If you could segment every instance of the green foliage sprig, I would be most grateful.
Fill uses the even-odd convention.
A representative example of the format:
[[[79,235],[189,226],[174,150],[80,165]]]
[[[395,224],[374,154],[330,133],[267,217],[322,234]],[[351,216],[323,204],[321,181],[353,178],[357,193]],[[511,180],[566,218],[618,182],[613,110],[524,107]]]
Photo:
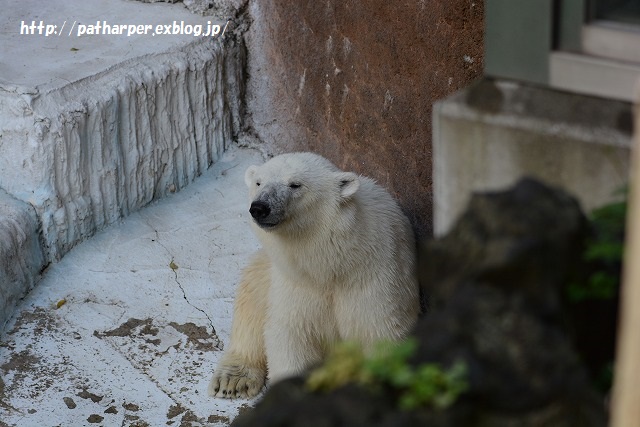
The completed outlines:
[[[447,370],[436,364],[423,364],[414,367],[408,363],[408,359],[415,352],[417,345],[416,340],[407,340],[397,344],[385,342],[379,344],[370,356],[365,356],[361,347],[353,343],[342,343],[332,351],[323,365],[311,373],[306,384],[310,391],[329,391],[350,383],[354,383],[378,390],[388,387],[394,390],[398,395],[398,405],[401,409],[409,410],[421,407],[431,407],[442,409],[451,406],[468,387],[466,365],[460,361]]]
[[[570,300],[576,302],[589,299],[608,300],[614,298],[620,285],[620,275],[624,251],[624,240],[627,205],[626,195],[621,201],[615,202],[594,210],[591,214],[589,219],[592,230],[592,236],[588,241],[583,257],[585,264],[591,271],[584,282],[573,282],[568,286],[567,291]]]

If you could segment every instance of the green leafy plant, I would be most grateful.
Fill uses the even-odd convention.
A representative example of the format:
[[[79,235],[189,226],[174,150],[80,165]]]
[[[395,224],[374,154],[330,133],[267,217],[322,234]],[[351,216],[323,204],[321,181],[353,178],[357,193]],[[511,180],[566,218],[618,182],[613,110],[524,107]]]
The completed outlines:
[[[307,388],[313,391],[329,391],[353,382],[377,390],[389,387],[398,394],[398,405],[401,409],[408,410],[428,406],[440,409],[448,408],[468,387],[466,366],[459,361],[447,370],[436,364],[422,364],[414,367],[408,363],[409,357],[415,352],[417,345],[416,340],[407,340],[397,344],[385,342],[379,344],[370,356],[365,357],[361,347],[352,343],[344,343],[337,346],[331,353],[324,364],[312,372],[307,381]]]
[[[566,288],[569,305],[567,306],[575,346],[588,369],[595,388],[605,394],[610,392],[613,376],[613,364],[617,323],[618,298],[621,280],[627,207],[626,189],[618,191],[619,200],[592,211],[588,218],[591,232],[584,249],[580,269],[571,280]]]
[[[585,281],[573,281],[568,287],[567,292],[570,300],[576,302],[588,299],[598,299],[605,300],[614,298],[619,288],[622,262],[624,251],[624,240],[627,202],[626,197],[621,201],[609,204],[593,211],[589,219],[591,226],[592,234],[587,243],[583,258],[589,272]]]
[[[360,346],[352,342],[343,342],[337,346],[331,351],[322,365],[311,372],[306,382],[307,388],[312,391],[329,391],[343,386],[347,384],[357,382],[359,379],[362,371],[365,358]]]

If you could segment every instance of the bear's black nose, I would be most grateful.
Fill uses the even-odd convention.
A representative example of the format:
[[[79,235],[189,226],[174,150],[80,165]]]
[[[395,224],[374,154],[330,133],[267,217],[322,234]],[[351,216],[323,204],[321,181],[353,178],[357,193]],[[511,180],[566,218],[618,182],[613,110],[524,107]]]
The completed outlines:
[[[259,220],[266,218],[270,213],[270,209],[269,205],[263,202],[259,201],[254,201],[256,202],[252,202],[249,211],[251,215],[254,219]]]

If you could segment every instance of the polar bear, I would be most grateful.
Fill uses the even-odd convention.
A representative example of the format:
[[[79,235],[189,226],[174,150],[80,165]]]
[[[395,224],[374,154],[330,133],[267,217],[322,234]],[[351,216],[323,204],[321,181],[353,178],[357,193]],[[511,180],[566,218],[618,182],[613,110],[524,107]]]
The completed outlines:
[[[210,382],[208,391],[211,396],[226,398],[252,398],[264,387],[268,371],[270,382],[298,374],[321,361],[331,347],[341,340],[357,341],[366,349],[379,340],[396,340],[405,337],[417,319],[419,311],[419,292],[416,274],[416,259],[414,235],[408,220],[392,197],[371,179],[340,170],[325,158],[311,153],[290,153],[274,157],[261,166],[250,166],[245,173],[245,182],[249,189],[252,227],[262,246],[243,273],[235,301],[230,344],[220,361]]]

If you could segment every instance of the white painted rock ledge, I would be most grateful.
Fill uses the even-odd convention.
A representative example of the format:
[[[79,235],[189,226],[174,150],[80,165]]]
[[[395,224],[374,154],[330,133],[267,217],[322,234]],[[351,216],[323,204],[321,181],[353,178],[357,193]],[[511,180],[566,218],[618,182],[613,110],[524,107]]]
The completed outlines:
[[[248,165],[263,163],[263,157],[256,151],[231,147],[210,170],[188,187],[133,214],[73,248],[61,261],[50,265],[39,284],[18,306],[0,339],[0,426],[32,427],[63,426],[224,426],[253,402],[245,400],[230,401],[208,397],[206,391],[209,379],[229,337],[233,299],[241,270],[258,246],[249,226],[248,204],[243,175]]]
[[[233,37],[195,37],[191,34],[153,35],[131,35],[99,34],[78,36],[80,25],[126,24],[184,26],[202,25],[202,29],[226,23],[190,13],[182,4],[154,3],[150,4],[126,0],[26,0],[4,4],[0,16],[0,191],[0,235],[3,239],[0,252],[0,326],[5,323],[16,300],[31,289],[40,270],[49,263],[57,261],[77,244],[100,230],[156,200],[184,187],[216,162],[239,131],[244,53]],[[36,28],[41,23],[65,30],[47,37]]]

